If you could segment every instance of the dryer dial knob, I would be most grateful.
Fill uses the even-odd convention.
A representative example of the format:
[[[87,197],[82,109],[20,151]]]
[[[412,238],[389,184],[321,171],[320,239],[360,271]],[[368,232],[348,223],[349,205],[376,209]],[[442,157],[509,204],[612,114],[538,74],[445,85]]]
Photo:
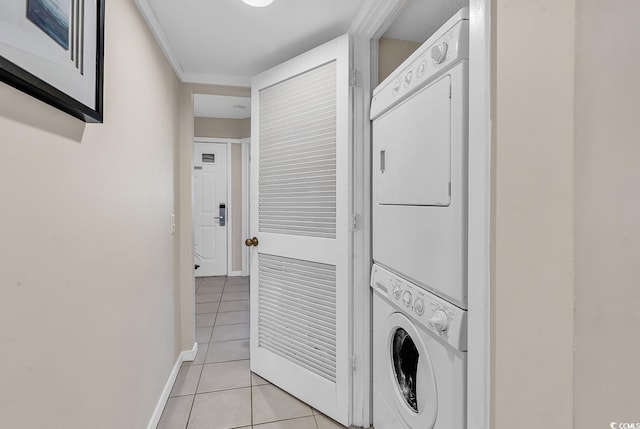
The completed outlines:
[[[402,294],[402,291],[398,284],[397,283],[394,287],[393,291],[393,295],[396,300],[400,299]]]
[[[407,291],[406,290],[402,296],[402,298],[403,302],[406,307],[410,307],[412,301],[412,297],[411,292]]]
[[[431,325],[441,332],[446,332],[449,327],[449,321],[447,315],[444,311],[440,310],[436,310],[433,315],[429,322]]]
[[[413,72],[411,71],[409,71],[405,77],[405,86],[409,86],[412,80],[413,76]]]
[[[435,63],[438,64],[442,63],[446,58],[447,55],[448,45],[446,42],[442,42],[432,47],[431,52],[431,56]]]
[[[424,313],[424,301],[420,298],[416,298],[414,302],[414,311],[420,316],[422,316]]]
[[[401,83],[399,79],[398,81],[396,81],[393,87],[393,91],[392,92],[393,96],[397,96],[401,87]]]

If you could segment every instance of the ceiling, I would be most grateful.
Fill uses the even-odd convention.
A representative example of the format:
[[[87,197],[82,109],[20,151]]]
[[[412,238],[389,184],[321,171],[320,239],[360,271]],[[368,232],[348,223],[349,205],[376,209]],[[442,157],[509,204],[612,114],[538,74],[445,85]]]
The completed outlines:
[[[137,0],[138,4],[171,61],[182,81],[226,85],[249,86],[251,77],[312,48],[346,33],[351,23],[366,0],[275,0],[270,6],[262,8],[251,7],[239,0]]]
[[[423,42],[441,25],[460,8],[468,4],[468,0],[342,0],[275,0],[270,6],[262,8],[251,7],[239,0],[135,0],[160,45],[181,81],[196,83],[250,87],[252,77],[276,65],[348,32],[353,25],[358,25],[367,14],[378,13],[386,8],[391,12],[390,3],[396,3],[403,7],[394,9],[396,17],[382,37]],[[248,97],[244,100],[234,99],[243,97],[200,96],[195,102],[196,116],[207,117],[247,118],[251,110],[232,107],[248,102]]]

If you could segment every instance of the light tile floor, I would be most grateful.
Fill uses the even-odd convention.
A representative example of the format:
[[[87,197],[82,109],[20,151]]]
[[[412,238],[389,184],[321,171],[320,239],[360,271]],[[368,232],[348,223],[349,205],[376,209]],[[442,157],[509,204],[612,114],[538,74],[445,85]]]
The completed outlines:
[[[162,429],[230,429],[234,428],[277,429],[341,429],[345,428],[250,371],[249,360],[249,278],[230,277],[210,277],[196,279],[196,340],[198,344],[198,353],[194,362],[185,362],[179,373],[157,428]]]

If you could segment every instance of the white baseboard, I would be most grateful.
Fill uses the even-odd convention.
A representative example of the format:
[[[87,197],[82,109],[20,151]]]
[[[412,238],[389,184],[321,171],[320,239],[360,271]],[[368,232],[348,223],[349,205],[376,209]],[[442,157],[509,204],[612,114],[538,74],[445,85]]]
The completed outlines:
[[[155,409],[148,424],[147,429],[156,429],[159,422],[173,386],[183,362],[187,362],[194,361],[198,350],[198,344],[195,342],[192,350],[182,351],[178,357],[174,365],[159,399]]]
[[[182,362],[191,362],[195,360],[197,354],[198,348],[198,343],[194,341],[194,345],[192,349],[193,350],[189,350],[181,352],[181,354],[178,359],[180,359],[181,356],[182,358]]]
[[[228,275],[228,277],[233,277],[242,276],[244,275],[243,271],[231,271]]]

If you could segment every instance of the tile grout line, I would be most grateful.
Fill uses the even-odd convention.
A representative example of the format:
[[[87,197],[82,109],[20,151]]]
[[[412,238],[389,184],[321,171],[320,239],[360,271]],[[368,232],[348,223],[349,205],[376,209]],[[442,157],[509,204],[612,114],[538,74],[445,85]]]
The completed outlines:
[[[187,420],[185,424],[184,429],[187,429],[192,413],[195,402],[196,396],[194,393],[193,398],[190,408]]]
[[[249,357],[249,374],[250,396],[250,427],[253,429],[254,424],[253,407],[253,378],[250,367],[250,355]],[[227,283],[228,277],[225,279],[225,283],[223,287],[223,291],[222,293],[221,300],[223,299],[225,291],[227,287]],[[221,325],[224,326],[230,326],[228,325]],[[216,317],[216,322],[217,320],[217,315]]]
[[[198,389],[202,375],[203,370],[204,370],[205,361],[204,359],[203,361],[202,367],[198,380],[193,397],[193,400],[191,405],[187,422],[184,429],[188,427],[191,417],[195,403],[195,401],[199,394],[198,393]],[[205,353],[205,358],[206,360],[206,354],[208,354],[210,343],[210,341],[207,344],[207,353]],[[198,288],[199,289],[201,285],[196,289],[196,295],[197,293]],[[213,332],[213,327],[210,338],[211,339]],[[214,327],[215,325],[215,319],[214,321]],[[194,316],[195,318],[195,313]]]
[[[202,364],[202,368],[200,372],[193,397],[193,400],[191,405],[187,422],[184,429],[187,428],[191,418],[195,401],[200,394],[210,393],[243,389],[243,387],[220,390],[221,391],[204,392],[198,393],[198,390],[204,370],[204,366],[207,365],[206,361],[206,357],[208,354],[212,344],[213,332],[217,324],[217,319],[220,312],[219,307],[222,302],[222,296],[226,288],[226,281],[229,277],[225,277],[225,281],[222,288],[221,301],[218,302],[218,310],[215,315],[211,332],[211,334],[207,343],[207,352],[205,355],[205,359]],[[251,373],[250,371],[249,376],[251,403],[251,407],[250,411],[251,415],[251,428],[253,428],[253,382]],[[222,343],[232,341],[241,341],[246,339],[230,339],[223,341],[217,341],[217,343]],[[237,323],[239,324],[219,325],[220,326],[228,326],[244,324],[247,323]],[[226,362],[235,362],[248,359],[237,359],[239,360],[225,361]],[[201,286],[196,285],[196,294]],[[214,313],[199,313],[202,314],[214,314]],[[223,362],[216,362],[210,364],[221,363],[225,363]],[[228,303],[233,301],[224,301]],[[237,300],[240,301],[247,301],[245,300]],[[245,310],[237,310],[240,311],[247,311]]]

